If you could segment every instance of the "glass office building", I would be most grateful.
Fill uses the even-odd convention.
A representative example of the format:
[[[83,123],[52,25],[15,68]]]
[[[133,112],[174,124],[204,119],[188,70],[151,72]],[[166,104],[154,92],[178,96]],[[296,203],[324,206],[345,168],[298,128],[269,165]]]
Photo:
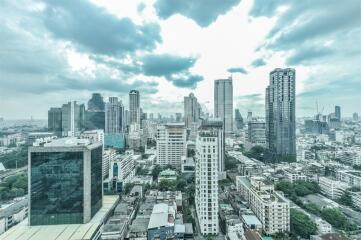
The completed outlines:
[[[36,225],[73,224],[81,224],[89,222],[90,220],[102,206],[102,145],[98,143],[91,144],[83,139],[76,139],[70,140],[58,139],[43,146],[33,147],[29,147],[29,182],[29,225]]]

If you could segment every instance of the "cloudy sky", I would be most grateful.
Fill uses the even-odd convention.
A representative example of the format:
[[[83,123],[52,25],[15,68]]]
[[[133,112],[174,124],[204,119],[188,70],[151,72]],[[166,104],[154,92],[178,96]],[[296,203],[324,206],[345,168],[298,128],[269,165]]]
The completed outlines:
[[[184,96],[193,91],[206,111],[213,112],[213,83],[215,79],[233,76],[234,94],[234,106],[240,109],[243,115],[248,109],[260,116],[264,116],[264,94],[268,81],[269,72],[276,67],[294,67],[296,71],[297,116],[315,115],[316,100],[325,113],[333,112],[333,106],[338,104],[342,107],[344,116],[357,111],[361,114],[361,0],[315,0],[290,1],[276,0],[199,0],[195,1],[175,0],[42,0],[1,0],[0,9],[0,116],[11,119],[30,118],[47,118],[47,109],[74,99],[85,104],[93,92],[101,92],[104,97],[119,96],[128,105],[127,93],[133,88],[141,91],[141,105],[146,112],[160,112],[164,114],[182,112]]]

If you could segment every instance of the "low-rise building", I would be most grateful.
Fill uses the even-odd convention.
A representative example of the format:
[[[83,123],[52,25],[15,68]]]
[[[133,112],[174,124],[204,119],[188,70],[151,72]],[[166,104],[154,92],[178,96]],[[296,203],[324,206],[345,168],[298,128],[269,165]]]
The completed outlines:
[[[242,176],[236,176],[236,183],[237,189],[242,197],[246,200],[250,208],[258,218],[261,222],[263,226],[263,230],[268,234],[273,234],[279,232],[285,232],[290,230],[290,205],[288,200],[280,193],[274,190],[274,185],[267,182],[264,178],[260,177],[252,177],[250,178]]]
[[[177,172],[173,170],[169,169],[168,169],[161,171],[158,177],[158,182],[160,183],[162,181],[176,181],[177,179]]]
[[[346,183],[328,178],[326,177],[319,177],[319,184],[322,193],[328,196],[332,199],[336,199],[340,197],[346,190],[348,187],[348,185]]]
[[[336,178],[341,181],[346,183],[351,186],[357,187],[361,187],[361,171],[354,171],[344,170],[340,170],[336,172]]]

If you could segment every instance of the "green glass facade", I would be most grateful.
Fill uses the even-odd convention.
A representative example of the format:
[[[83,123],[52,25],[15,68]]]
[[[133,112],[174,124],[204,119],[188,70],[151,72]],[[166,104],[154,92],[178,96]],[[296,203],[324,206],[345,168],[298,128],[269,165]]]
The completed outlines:
[[[94,148],[91,152],[91,217],[93,217],[98,210],[102,207],[102,147]]]
[[[83,182],[83,151],[77,152],[31,152],[31,178],[30,225],[74,224],[79,224],[83,223],[83,203],[84,199]],[[96,183],[98,178],[98,173],[95,173],[94,179]],[[100,203],[101,201],[101,191],[100,193]],[[99,205],[97,200],[95,204]]]

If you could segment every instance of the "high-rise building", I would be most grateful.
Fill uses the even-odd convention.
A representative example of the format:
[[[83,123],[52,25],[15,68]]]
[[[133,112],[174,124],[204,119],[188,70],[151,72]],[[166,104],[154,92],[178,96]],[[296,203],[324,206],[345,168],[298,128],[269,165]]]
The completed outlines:
[[[105,104],[101,95],[102,94],[97,93],[93,93],[91,98],[88,102],[88,109],[86,112],[86,129],[89,130],[93,130],[100,129],[105,130]]]
[[[54,132],[57,136],[61,136],[62,134],[62,109],[60,108],[50,108],[50,110],[48,112],[48,131],[50,132]]]
[[[353,118],[352,116],[353,122],[358,122],[359,121],[359,117],[358,113],[354,112],[356,113],[353,113]]]
[[[195,171],[195,199],[196,209],[200,228],[202,235],[213,234],[218,234],[219,229],[218,218],[218,180],[220,161],[220,157],[224,154],[223,131],[219,129],[223,126],[223,121],[216,122],[206,121],[208,122],[203,122],[198,131],[196,142],[196,151],[195,160],[196,164]]]
[[[259,146],[266,147],[266,124],[263,119],[253,119],[252,121],[248,122],[247,136],[246,145],[245,143],[246,150],[250,150],[251,148],[255,146]]]
[[[156,152],[157,150],[157,164],[162,166],[171,165],[177,168],[181,169],[181,162],[182,156],[186,156],[186,131],[185,127],[183,123],[170,123],[158,126],[157,131]]]
[[[135,123],[140,124],[140,95],[138,90],[131,90],[129,93],[129,112],[130,120],[129,124]]]
[[[199,122],[200,118],[201,109],[200,105],[197,100],[193,93],[190,93],[189,96],[185,96],[184,99],[184,119],[186,128],[190,128],[193,122]]]
[[[233,86],[232,79],[231,77],[228,79],[223,79],[215,80],[214,91],[214,114],[215,118],[219,118],[223,120],[224,124],[224,131],[227,137],[231,134],[232,134],[233,126]]]
[[[335,106],[335,116],[340,122],[341,120],[341,107],[339,106]]]
[[[90,143],[89,139],[62,138],[45,143],[41,146],[33,147],[29,147],[29,171],[28,175],[29,181],[29,225],[81,224],[89,222],[92,218],[102,206],[102,143]]]
[[[105,107],[105,102],[104,104],[103,98],[100,93],[94,93],[93,92],[92,97],[88,102],[88,110],[91,111],[104,111]]]
[[[176,117],[175,121],[178,122],[182,122],[182,113],[176,113]]]
[[[252,111],[248,111],[247,116],[247,122],[248,122],[252,121],[253,117],[252,115]]]
[[[295,102],[295,70],[290,68],[283,69],[277,68],[270,73],[270,80],[269,85],[266,90],[266,134],[267,146],[273,154],[284,156],[289,156],[291,157],[296,156],[296,141]]]
[[[105,133],[123,133],[124,129],[124,107],[121,101],[116,97],[110,97],[108,102],[106,103],[105,112]]]
[[[70,137],[79,136],[81,132],[85,130],[85,125],[86,119],[85,112],[85,108],[84,104],[82,104],[78,105],[76,101],[72,101],[62,105],[62,136],[68,136]]]
[[[236,129],[238,130],[243,129],[244,125],[244,122],[241,114],[239,110],[240,109],[235,109],[235,117]]]

